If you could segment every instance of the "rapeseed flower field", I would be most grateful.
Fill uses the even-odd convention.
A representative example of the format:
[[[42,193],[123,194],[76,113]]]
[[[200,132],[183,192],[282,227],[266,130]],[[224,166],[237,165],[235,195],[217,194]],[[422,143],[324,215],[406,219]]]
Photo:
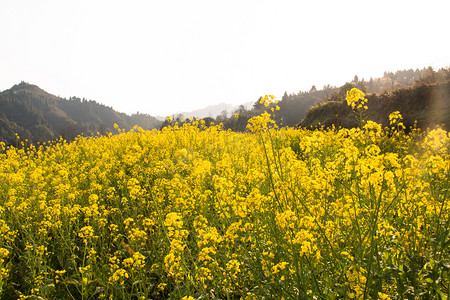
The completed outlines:
[[[246,133],[226,131],[220,126],[205,127],[201,120],[181,125],[174,124],[161,130],[145,131],[136,127],[128,132],[118,129],[115,135],[79,138],[70,144],[62,140],[45,145],[25,147],[0,147],[0,294],[3,299],[330,299],[448,299],[450,278],[449,134],[440,128],[405,133],[400,112],[392,112],[389,129],[363,118],[367,104],[362,93],[352,90],[346,99],[361,121],[361,126],[353,129],[331,128],[305,129],[277,128],[269,112],[251,119]],[[264,97],[264,104],[273,115],[277,109],[273,97]]]

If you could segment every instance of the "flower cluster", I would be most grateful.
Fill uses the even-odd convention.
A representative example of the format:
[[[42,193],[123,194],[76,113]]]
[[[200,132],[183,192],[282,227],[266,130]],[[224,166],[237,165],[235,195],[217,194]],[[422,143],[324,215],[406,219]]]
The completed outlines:
[[[276,128],[277,126],[275,122],[267,112],[265,112],[259,116],[252,117],[248,122],[247,127],[245,128],[251,132],[259,132],[268,130],[270,128]]]
[[[360,110],[358,109],[363,109],[367,110],[368,109],[367,105],[367,101],[369,101],[365,98],[365,94],[363,92],[356,88],[352,88],[351,90],[347,92],[346,100],[348,105],[352,107],[352,109],[358,108],[356,109]]]
[[[394,128],[397,127],[397,129],[405,129],[405,127],[402,121],[403,118],[399,111],[393,111],[389,116],[389,122],[392,127],[392,129],[396,129]]]

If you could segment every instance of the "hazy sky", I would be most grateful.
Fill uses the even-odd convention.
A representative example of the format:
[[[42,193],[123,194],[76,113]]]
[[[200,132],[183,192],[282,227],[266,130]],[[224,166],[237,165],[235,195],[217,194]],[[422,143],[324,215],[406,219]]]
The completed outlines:
[[[391,0],[366,1],[238,0],[217,1],[213,0],[120,1],[78,0],[74,1],[56,0],[3,0],[0,6],[0,90],[8,89],[22,80],[37,85],[50,93],[64,97],[74,96],[95,100],[122,112],[133,113],[137,111],[154,115],[167,115],[223,102],[233,104],[256,101],[260,95],[274,94],[280,99],[284,92],[293,93],[309,90],[313,84],[320,89],[325,83],[340,86],[357,75],[361,78],[380,77],[387,71],[431,66],[437,68],[450,66],[449,12],[450,0],[409,1]]]

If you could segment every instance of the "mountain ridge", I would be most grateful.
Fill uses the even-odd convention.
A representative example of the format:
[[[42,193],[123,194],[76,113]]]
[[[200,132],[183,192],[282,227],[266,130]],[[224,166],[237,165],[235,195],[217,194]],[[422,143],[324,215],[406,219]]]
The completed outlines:
[[[22,138],[34,143],[58,139],[60,136],[69,141],[74,140],[79,134],[90,135],[100,133],[115,132],[114,123],[123,129],[128,130],[137,125],[145,129],[154,129],[160,127],[161,121],[147,114],[138,114],[129,115],[115,111],[114,109],[94,101],[73,97],[66,99],[53,95],[34,85],[23,81],[0,93],[0,141],[6,144],[15,144],[16,133]]]

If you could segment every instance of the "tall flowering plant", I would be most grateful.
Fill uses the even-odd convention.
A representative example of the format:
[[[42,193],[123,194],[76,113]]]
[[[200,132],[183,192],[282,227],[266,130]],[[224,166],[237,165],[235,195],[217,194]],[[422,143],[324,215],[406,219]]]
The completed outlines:
[[[360,126],[362,130],[364,119],[364,113],[368,108],[367,104],[368,100],[365,98],[365,94],[357,88],[354,88],[349,91],[347,91],[347,93],[346,100],[348,105],[352,107],[353,110],[357,109],[356,110],[359,115]]]

